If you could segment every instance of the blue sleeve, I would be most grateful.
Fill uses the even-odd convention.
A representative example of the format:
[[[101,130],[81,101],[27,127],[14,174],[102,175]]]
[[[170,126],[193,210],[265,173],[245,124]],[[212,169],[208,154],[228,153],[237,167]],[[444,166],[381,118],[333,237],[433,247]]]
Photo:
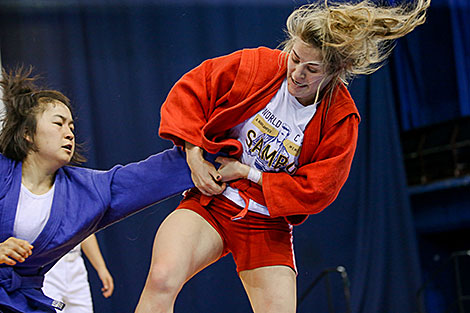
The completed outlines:
[[[111,174],[110,187],[110,202],[109,207],[99,224],[98,229],[105,227],[128,216],[142,209],[180,193],[194,186],[184,152],[179,148],[173,148],[151,156],[145,160],[123,166],[117,166],[106,173]]]

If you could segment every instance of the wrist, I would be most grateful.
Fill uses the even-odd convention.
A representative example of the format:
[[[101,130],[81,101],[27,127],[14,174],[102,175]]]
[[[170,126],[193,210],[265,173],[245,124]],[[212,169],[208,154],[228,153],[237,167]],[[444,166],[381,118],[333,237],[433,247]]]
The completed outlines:
[[[109,272],[106,266],[98,268],[97,267],[96,272],[97,272],[99,276],[106,276]]]
[[[262,173],[260,170],[250,167],[247,175],[247,179],[255,183],[259,183],[259,182],[261,179]]]
[[[190,164],[194,162],[199,162],[204,160],[203,155],[203,149],[197,146],[187,142],[185,144],[186,158],[188,165],[192,165]]]

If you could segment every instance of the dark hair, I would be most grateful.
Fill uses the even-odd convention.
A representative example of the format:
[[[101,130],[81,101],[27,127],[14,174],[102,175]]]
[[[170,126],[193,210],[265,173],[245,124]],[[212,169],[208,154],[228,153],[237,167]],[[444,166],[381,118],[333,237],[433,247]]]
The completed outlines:
[[[31,150],[37,152],[37,148],[34,143],[34,139],[37,124],[36,115],[44,111],[51,102],[58,101],[66,105],[72,113],[72,110],[69,99],[59,91],[39,88],[36,84],[40,76],[32,76],[33,68],[32,66],[25,68],[22,66],[8,72],[2,68],[2,77],[0,81],[0,86],[3,90],[3,102],[5,106],[5,112],[1,122],[3,127],[0,133],[0,153],[9,158],[19,161],[23,161]],[[87,161],[78,150],[82,148],[76,144],[76,148],[70,163],[78,164]],[[26,140],[28,136],[31,140]]]

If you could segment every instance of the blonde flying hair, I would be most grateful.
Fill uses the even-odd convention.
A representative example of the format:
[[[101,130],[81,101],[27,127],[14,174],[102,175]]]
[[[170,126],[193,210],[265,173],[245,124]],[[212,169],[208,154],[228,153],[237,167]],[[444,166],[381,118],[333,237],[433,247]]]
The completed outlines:
[[[297,38],[314,47],[321,49],[325,71],[335,82],[339,79],[346,82],[358,74],[371,74],[380,68],[393,49],[395,40],[411,32],[415,27],[424,23],[426,18],[426,12],[431,0],[418,0],[413,3],[405,3],[395,6],[382,7],[368,0],[352,3],[330,2],[326,1],[304,5],[295,10],[288,18],[286,24],[287,38],[282,45],[284,52],[290,53]]]

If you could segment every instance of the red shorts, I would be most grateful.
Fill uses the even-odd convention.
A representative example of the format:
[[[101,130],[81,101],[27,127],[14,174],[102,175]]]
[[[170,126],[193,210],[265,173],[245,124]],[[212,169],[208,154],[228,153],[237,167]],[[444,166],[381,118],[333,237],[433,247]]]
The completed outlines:
[[[297,273],[294,257],[293,246],[292,226],[283,217],[275,218],[271,218],[258,213],[248,211],[245,217],[232,222],[231,217],[239,213],[243,208],[237,205],[223,195],[215,196],[207,206],[201,206],[200,199],[201,194],[198,191],[190,190],[177,208],[178,209],[188,209],[197,213],[205,219],[219,234],[223,240],[224,248],[221,258],[231,252],[237,267],[237,272],[268,266],[283,265],[290,267]]]

